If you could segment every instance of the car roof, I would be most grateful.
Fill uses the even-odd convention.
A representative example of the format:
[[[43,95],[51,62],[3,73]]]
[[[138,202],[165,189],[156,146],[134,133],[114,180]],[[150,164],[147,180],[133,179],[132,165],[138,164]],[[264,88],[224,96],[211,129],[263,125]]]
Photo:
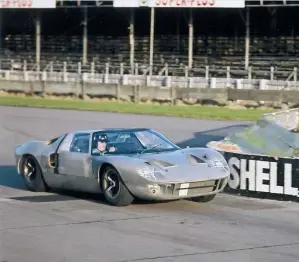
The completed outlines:
[[[105,128],[101,129],[94,129],[78,130],[69,133],[86,133],[103,132],[119,132],[117,131],[132,132],[145,131],[152,130],[149,128]]]

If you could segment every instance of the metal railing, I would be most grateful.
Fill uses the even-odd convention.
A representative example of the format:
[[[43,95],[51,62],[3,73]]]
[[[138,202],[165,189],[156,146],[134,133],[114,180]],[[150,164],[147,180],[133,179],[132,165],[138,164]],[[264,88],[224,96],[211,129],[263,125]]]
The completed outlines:
[[[184,77],[171,76],[120,74],[109,74],[109,71],[103,74],[95,73],[76,73],[65,71],[56,72],[19,70],[0,70],[0,90],[7,92],[34,94],[55,94],[59,96],[68,94],[72,94],[84,98],[87,96],[93,97],[104,96],[111,96],[117,99],[121,97],[126,97],[130,100],[133,96],[135,102],[147,99],[169,101],[173,104],[180,100],[197,101],[207,100],[212,101],[254,101],[259,103],[269,102],[277,106],[287,103],[298,104],[299,86],[295,81],[257,80],[222,78]],[[283,126],[293,127],[297,122],[297,116],[295,113],[288,118],[286,116],[272,115],[266,116],[281,122]]]
[[[286,81],[257,79],[245,79],[233,78],[227,74],[227,78],[203,77],[179,76],[155,75],[150,76],[145,73],[135,74],[124,73],[129,69],[122,64],[119,69],[120,73],[116,74],[110,72],[111,66],[107,63],[102,69],[102,74],[95,70],[95,65],[88,69],[80,67],[75,70],[68,70],[67,64],[66,62],[62,68],[56,68],[56,71],[52,64],[45,67],[43,71],[31,70],[27,70],[25,65],[23,69],[21,66],[17,69],[5,70],[0,70],[0,80],[10,81],[33,82],[37,82],[41,81],[45,82],[68,83],[75,83],[83,80],[88,83],[99,84],[130,85],[137,86],[168,88],[172,87],[185,88],[221,88],[236,89],[240,90],[244,89],[249,90],[278,90],[299,91],[299,85],[297,81]]]
[[[95,61],[85,64],[81,62],[67,61],[61,61],[57,60],[51,61],[43,59],[39,65],[31,60],[11,59],[0,59],[0,70],[19,71],[34,71],[39,70],[42,72],[65,72],[81,74],[81,73],[100,74],[114,74],[149,75],[150,67],[147,63],[135,63],[132,68],[129,63],[124,62],[120,63],[116,62],[101,62]],[[271,66],[268,70],[255,70],[251,67],[247,70],[242,70],[232,67],[199,66],[190,70],[185,64],[173,65],[157,63],[153,67],[153,75],[159,76],[186,77],[203,77],[207,79],[215,77],[217,78],[236,79],[249,79],[247,80],[261,79],[297,82],[298,74],[298,70],[296,66],[292,70],[278,70]]]

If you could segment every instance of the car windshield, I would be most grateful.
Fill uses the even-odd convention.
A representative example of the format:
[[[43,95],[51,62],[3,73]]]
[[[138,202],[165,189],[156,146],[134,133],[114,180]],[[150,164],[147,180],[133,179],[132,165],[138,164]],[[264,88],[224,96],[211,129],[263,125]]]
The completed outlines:
[[[170,151],[179,149],[180,148],[165,137],[157,132],[152,130],[124,130],[118,131],[112,130],[114,131],[101,131],[93,133],[92,144],[92,154],[132,154],[138,154]]]

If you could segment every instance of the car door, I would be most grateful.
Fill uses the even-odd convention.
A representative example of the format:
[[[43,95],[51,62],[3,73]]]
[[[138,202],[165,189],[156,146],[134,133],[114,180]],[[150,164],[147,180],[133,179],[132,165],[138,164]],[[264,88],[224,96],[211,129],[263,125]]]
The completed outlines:
[[[65,139],[59,148],[57,152],[57,156],[58,162],[57,170],[59,175],[65,175],[81,177],[89,177],[91,168],[90,143],[90,133],[75,133],[73,134],[69,134]]]

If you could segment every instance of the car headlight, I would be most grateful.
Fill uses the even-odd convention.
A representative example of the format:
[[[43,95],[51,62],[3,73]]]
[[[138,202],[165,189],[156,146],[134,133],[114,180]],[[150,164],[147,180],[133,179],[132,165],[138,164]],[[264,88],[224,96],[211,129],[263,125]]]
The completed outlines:
[[[210,160],[208,164],[210,167],[217,168],[222,168],[226,170],[227,171],[229,171],[229,168],[226,162],[226,161],[219,160],[217,159],[213,159],[215,160]]]
[[[153,167],[149,166],[145,166],[141,168],[139,168],[137,169],[137,173],[143,178],[149,180],[157,180],[157,177],[155,175],[155,169]]]

